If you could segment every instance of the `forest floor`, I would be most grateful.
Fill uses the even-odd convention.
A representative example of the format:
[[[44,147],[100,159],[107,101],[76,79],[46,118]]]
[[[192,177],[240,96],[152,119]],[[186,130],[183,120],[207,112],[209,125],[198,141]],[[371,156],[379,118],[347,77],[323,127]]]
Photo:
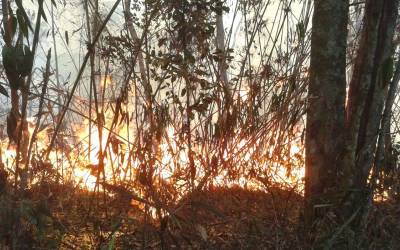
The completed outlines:
[[[113,205],[108,206],[110,218],[115,221],[117,217],[121,218],[118,230],[114,232],[115,238],[115,245],[123,249],[162,249],[162,244],[169,249],[295,249],[299,244],[297,224],[303,197],[293,192],[276,189],[270,193],[248,190],[238,187],[227,188],[215,187],[207,190],[195,193],[183,199],[177,204],[170,207],[170,211],[174,211],[173,216],[164,217],[162,221],[152,218],[146,218],[142,210],[135,206],[123,206],[123,199],[113,199]],[[66,249],[75,247],[76,242],[84,242],[88,245],[93,244],[93,235],[89,237],[88,232],[93,232],[93,225],[89,223],[87,228],[80,226],[80,234],[72,235],[64,238]],[[85,207],[78,205],[87,202],[87,195],[80,196],[81,201],[76,200],[75,204],[70,204],[69,212]],[[76,211],[76,221],[83,221],[79,215],[87,214],[87,211]],[[118,207],[119,212],[113,214],[111,206]],[[112,237],[108,237],[104,242],[108,245]],[[112,224],[108,230],[108,234],[112,233]],[[65,215],[66,220],[71,219],[71,215]]]
[[[120,192],[112,196],[105,196],[101,193],[96,194],[67,185],[49,184],[43,184],[27,193],[24,200],[18,202],[20,211],[29,211],[22,215],[26,233],[27,249],[162,249],[223,249],[309,249],[304,243],[304,229],[299,222],[303,200],[302,196],[292,191],[287,191],[271,187],[268,192],[249,190],[238,187],[213,187],[184,198],[177,204],[168,205],[169,215],[157,220],[157,210],[146,210],[146,206],[131,202],[130,196]],[[400,249],[400,202],[393,200],[373,204],[367,226],[354,249]],[[5,199],[3,195],[0,217],[5,218],[14,212],[4,209]],[[2,228],[6,228],[4,221]]]

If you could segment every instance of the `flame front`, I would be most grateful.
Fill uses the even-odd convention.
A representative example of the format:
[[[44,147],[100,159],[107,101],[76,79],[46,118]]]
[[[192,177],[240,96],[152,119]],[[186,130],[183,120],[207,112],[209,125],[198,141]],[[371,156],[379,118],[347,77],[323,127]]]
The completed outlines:
[[[82,188],[93,190],[102,188],[101,183],[131,183],[140,182],[153,185],[166,185],[178,192],[181,197],[189,190],[189,186],[198,185],[205,180],[209,184],[221,186],[231,186],[236,185],[253,189],[262,189],[266,181],[288,188],[294,188],[299,193],[303,193],[303,177],[304,177],[302,144],[298,139],[294,141],[282,142],[287,153],[284,157],[274,152],[276,147],[282,147],[271,141],[267,143],[256,136],[246,136],[244,131],[236,131],[223,146],[220,142],[216,142],[207,144],[193,141],[189,147],[183,127],[175,127],[172,123],[162,128],[159,137],[155,136],[156,132],[141,135],[137,133],[138,129],[146,130],[150,128],[139,128],[129,119],[129,114],[133,114],[137,108],[134,103],[122,103],[116,104],[115,98],[111,98],[108,104],[97,107],[103,117],[97,117],[92,107],[92,121],[85,117],[81,123],[72,124],[72,134],[60,136],[57,146],[53,148],[49,155],[50,163],[64,181],[71,181]],[[42,151],[46,150],[51,136],[52,130],[48,128],[39,130],[34,146],[32,157],[38,157]],[[15,160],[16,156],[15,147],[9,146],[6,139],[1,144],[3,162],[10,171],[15,170]],[[141,136],[149,140],[151,144],[146,153],[141,152],[137,138]],[[107,93],[106,89],[113,85],[111,76],[101,77],[101,92]],[[249,87],[245,86],[242,91],[238,92],[236,97],[245,102],[251,93]],[[34,131],[36,118],[28,118],[28,130],[30,137]],[[137,89],[133,89],[135,96]],[[105,102],[104,95],[101,100]],[[190,164],[195,169],[190,169]]]

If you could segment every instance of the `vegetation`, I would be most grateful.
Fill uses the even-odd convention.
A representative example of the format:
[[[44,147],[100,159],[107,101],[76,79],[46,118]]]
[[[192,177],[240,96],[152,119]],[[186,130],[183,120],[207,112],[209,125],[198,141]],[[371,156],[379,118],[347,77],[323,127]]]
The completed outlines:
[[[399,164],[398,85],[400,79],[398,10],[399,0],[301,0],[253,0],[113,0],[40,0],[34,1],[2,0],[2,66],[0,72],[1,113],[0,143],[0,249],[396,249],[400,242],[399,212],[400,172]]]

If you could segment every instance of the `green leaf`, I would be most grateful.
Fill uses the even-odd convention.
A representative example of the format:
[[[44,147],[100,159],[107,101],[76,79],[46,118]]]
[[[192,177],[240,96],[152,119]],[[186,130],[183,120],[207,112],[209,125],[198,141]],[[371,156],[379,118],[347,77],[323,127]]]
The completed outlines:
[[[13,38],[16,32],[17,26],[17,18],[13,15],[12,14],[9,18],[8,22],[11,23],[11,38]]]
[[[65,32],[65,37],[67,45],[69,45],[69,37],[67,29]]]
[[[30,23],[28,15],[27,15],[25,10],[22,4],[22,0],[16,0],[16,3],[18,8],[21,12],[21,14],[22,14],[27,25],[32,32],[33,30],[33,29]]]
[[[14,74],[16,73],[15,48],[11,46],[4,46],[2,51],[3,65],[5,69],[7,74]]]
[[[227,6],[222,6],[222,11],[227,12],[227,14],[230,10],[231,9]]]
[[[33,59],[34,57],[28,46],[24,45],[18,45],[14,47],[12,46],[4,46],[2,51],[3,63],[11,88],[15,89],[19,89],[24,82],[22,78],[30,74],[33,66]]]
[[[21,30],[25,37],[28,39],[28,34],[29,36],[28,30],[28,26],[26,21],[21,10],[20,9],[16,9],[18,10],[16,11],[18,23]]]
[[[20,66],[17,69],[19,74],[23,77],[24,77],[30,74],[32,70],[33,65],[33,61],[34,57],[33,54],[28,46],[24,45],[23,46],[21,45],[22,46],[17,46],[17,55],[18,65],[16,66]]]
[[[188,50],[185,50],[184,53],[185,59],[184,59],[187,64],[194,64],[195,62],[195,58],[192,53]]]
[[[299,22],[296,26],[296,28],[298,36],[299,41],[303,41],[305,37],[306,32],[304,23],[303,22]]]
[[[1,83],[0,86],[0,93],[6,96],[6,97],[10,97],[9,96],[7,91],[3,85],[3,83]]]
[[[47,23],[48,23],[46,15],[43,8],[43,1],[45,0],[39,0],[39,13]]]

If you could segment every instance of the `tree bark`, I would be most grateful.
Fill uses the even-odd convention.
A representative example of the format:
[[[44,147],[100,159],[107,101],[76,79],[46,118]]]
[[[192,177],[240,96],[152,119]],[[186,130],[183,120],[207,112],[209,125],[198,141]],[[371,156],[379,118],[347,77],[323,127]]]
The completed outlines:
[[[308,104],[307,117],[306,140],[305,144],[306,156],[305,214],[306,224],[310,225],[319,212],[315,210],[316,205],[321,204],[329,206],[332,202],[328,195],[336,189],[336,182],[337,164],[343,144],[342,134],[345,118],[346,76],[346,53],[348,10],[349,0],[314,0],[313,26],[311,42],[310,82],[308,92]]]
[[[396,69],[389,87],[388,94],[383,114],[377,147],[376,157],[375,162],[375,169],[374,171],[378,172],[382,170],[391,170],[395,166],[394,155],[392,154],[393,146],[392,148],[391,123],[392,111],[393,105],[395,101],[397,91],[400,79],[400,61],[398,61],[396,65]]]
[[[379,154],[377,147],[377,142],[383,117],[383,110],[388,93],[388,87],[392,77],[393,65],[393,39],[396,23],[399,0],[384,0],[380,1],[368,0],[365,5],[364,25],[355,63],[353,69],[353,73],[349,88],[345,129],[346,135],[343,153],[341,160],[342,171],[340,173],[343,181],[342,188],[347,194],[343,209],[343,217],[348,218],[357,211],[360,211],[353,224],[358,227],[360,220],[367,210],[366,207],[371,193],[367,185],[370,174]]]

